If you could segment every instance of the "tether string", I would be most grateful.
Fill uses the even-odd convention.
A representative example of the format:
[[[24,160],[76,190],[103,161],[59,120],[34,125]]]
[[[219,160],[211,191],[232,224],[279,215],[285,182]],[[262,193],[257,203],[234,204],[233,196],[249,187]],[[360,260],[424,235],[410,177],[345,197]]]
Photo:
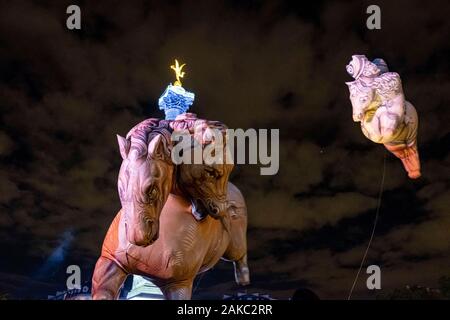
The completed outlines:
[[[351,297],[358,280],[361,271],[366,259],[371,245],[374,237],[378,221],[381,204],[382,197],[383,193],[385,179],[386,167],[386,152],[385,150],[384,156],[382,177],[380,185],[378,199],[376,212],[374,221],[371,235],[368,244],[361,262],[359,268],[348,296],[347,300],[351,300]]]

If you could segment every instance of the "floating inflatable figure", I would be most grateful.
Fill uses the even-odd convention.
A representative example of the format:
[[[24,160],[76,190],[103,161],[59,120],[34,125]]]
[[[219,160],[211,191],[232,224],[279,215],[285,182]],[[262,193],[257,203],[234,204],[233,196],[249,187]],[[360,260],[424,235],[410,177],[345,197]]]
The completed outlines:
[[[405,100],[401,80],[399,74],[389,71],[387,64],[383,59],[376,59],[371,62],[363,55],[353,55],[351,61],[346,67],[347,72],[356,80],[346,83],[349,88],[353,112],[353,121],[360,122],[363,134],[371,141],[382,144],[392,153],[401,160],[406,171],[412,180],[421,177],[419,156],[417,146],[418,115],[414,107],[410,102]]]

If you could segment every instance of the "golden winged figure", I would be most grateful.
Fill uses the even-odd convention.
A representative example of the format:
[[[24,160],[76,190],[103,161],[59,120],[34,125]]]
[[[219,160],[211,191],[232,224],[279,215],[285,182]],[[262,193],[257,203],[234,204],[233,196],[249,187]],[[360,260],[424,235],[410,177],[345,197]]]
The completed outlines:
[[[182,64],[181,67],[177,59],[175,59],[175,65],[171,65],[170,68],[175,71],[176,80],[174,84],[174,86],[182,86],[182,84],[180,79],[184,77],[185,73],[186,72],[182,71],[183,67],[187,64]]]

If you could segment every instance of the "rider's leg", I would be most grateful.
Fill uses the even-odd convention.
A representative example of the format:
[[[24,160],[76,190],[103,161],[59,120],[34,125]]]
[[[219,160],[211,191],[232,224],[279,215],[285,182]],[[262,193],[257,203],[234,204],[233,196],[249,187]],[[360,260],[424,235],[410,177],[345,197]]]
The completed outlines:
[[[385,144],[385,147],[392,153],[401,160],[408,175],[412,179],[416,179],[421,176],[420,167],[420,162],[416,143],[409,146],[405,144],[391,145]]]
[[[405,127],[398,142],[387,143],[385,146],[388,150],[401,160],[410,178],[415,179],[421,177],[420,166],[420,160],[417,145],[417,141],[418,119],[416,110],[408,101],[406,104]]]

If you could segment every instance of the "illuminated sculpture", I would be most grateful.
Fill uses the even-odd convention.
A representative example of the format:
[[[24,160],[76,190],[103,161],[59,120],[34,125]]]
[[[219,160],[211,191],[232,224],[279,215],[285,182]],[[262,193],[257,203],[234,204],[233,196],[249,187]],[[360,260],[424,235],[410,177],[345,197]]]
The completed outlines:
[[[387,65],[383,59],[376,59],[371,62],[363,55],[353,55],[351,62],[346,66],[347,71],[355,80],[351,82],[346,82],[349,88],[353,112],[353,121],[361,123],[361,128],[364,135],[373,142],[383,144],[392,153],[401,160],[410,178],[415,179],[420,177],[420,163],[417,145],[418,116],[414,106],[409,102],[405,100],[400,76],[394,72],[389,72]]]
[[[177,60],[175,60],[175,65],[170,66],[174,71],[176,75],[176,79],[174,85],[169,84],[165,91],[159,99],[159,108],[165,112],[165,120],[175,120],[177,115],[185,113],[193,103],[195,96],[194,94],[185,90],[182,86],[180,78],[183,78],[185,73],[182,70],[185,64],[180,66]]]
[[[177,115],[175,120],[148,119],[138,124],[127,134],[126,138],[118,136],[120,152],[123,159],[118,179],[118,191],[122,206],[112,223],[105,237],[100,258],[97,262],[93,277],[92,295],[94,299],[116,299],[123,283],[128,274],[137,274],[149,277],[161,290],[167,299],[191,299],[194,278],[197,274],[206,271],[216,264],[220,258],[235,262],[235,279],[238,284],[245,285],[250,281],[247,263],[247,211],[245,201],[238,188],[227,181],[234,165],[230,164],[183,164],[175,166],[171,158],[172,143],[171,138],[172,131],[185,130],[202,134],[191,135],[202,147],[212,142],[205,138],[207,129],[218,129],[224,133],[226,128],[221,122],[199,119],[193,114],[186,113]],[[165,108],[175,109],[169,104]]]

